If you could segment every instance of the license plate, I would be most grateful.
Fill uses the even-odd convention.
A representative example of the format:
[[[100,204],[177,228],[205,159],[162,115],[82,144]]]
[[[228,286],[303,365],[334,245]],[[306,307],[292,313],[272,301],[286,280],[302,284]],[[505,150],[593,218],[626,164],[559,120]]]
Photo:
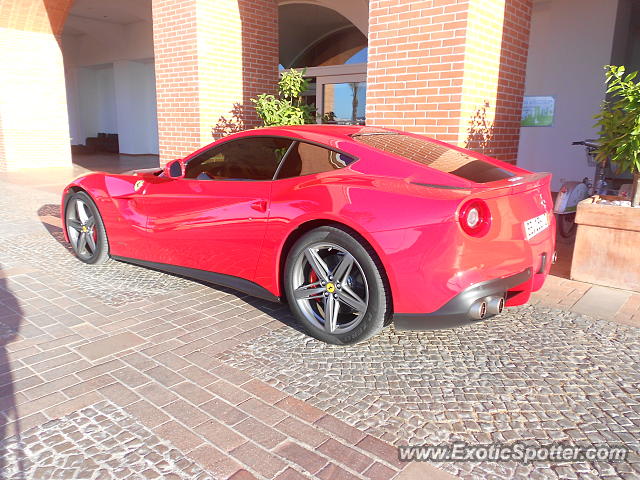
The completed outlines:
[[[524,222],[526,239],[529,240],[548,228],[549,224],[548,217],[546,213],[545,213]]]

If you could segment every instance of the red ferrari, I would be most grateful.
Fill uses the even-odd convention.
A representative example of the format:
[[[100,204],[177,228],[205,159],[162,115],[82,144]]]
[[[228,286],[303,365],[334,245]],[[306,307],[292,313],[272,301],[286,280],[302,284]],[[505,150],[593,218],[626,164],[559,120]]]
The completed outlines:
[[[350,344],[368,339],[393,321],[399,329],[427,329],[460,325],[500,313],[504,307],[523,304],[543,285],[554,256],[555,227],[550,190],[550,174],[530,172],[495,159],[422,136],[378,128],[355,126],[308,125],[258,129],[235,134],[210,144],[183,159],[171,161],[163,169],[122,174],[92,173],[79,178],[64,189],[62,205],[65,233],[80,261],[96,265],[111,258],[233,288],[270,301],[285,301],[310,335],[331,344]]]

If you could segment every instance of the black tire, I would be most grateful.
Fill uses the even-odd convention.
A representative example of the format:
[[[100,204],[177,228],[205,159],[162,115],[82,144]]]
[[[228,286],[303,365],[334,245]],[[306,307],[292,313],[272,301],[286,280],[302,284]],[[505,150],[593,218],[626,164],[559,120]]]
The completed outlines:
[[[557,214],[557,221],[558,229],[560,236],[566,239],[570,239],[575,235],[577,227],[575,221],[576,213],[569,213],[567,214]]]
[[[101,216],[97,207],[89,195],[83,191],[79,191],[68,196],[65,201],[65,207],[64,226],[67,230],[72,248],[78,259],[87,264],[103,264],[109,260],[109,247],[107,235]],[[86,208],[85,213],[87,220],[83,222],[78,210],[78,202],[81,202]],[[84,234],[87,239],[83,242],[81,239]],[[77,232],[77,238],[74,238],[75,235],[73,231]]]
[[[284,281],[286,295],[292,312],[309,335],[327,343],[339,345],[353,344],[364,341],[377,334],[390,322],[392,312],[390,296],[383,269],[371,247],[363,240],[356,235],[337,227],[323,226],[307,232],[293,245],[286,260]],[[307,271],[312,268],[306,257],[309,248],[322,248],[330,254],[324,259],[329,272],[338,275],[338,265],[341,258],[345,258],[347,253],[355,260],[343,280],[343,285],[349,285],[342,290],[333,290],[336,294],[327,294],[323,289],[328,287],[318,279],[314,288],[323,291],[312,299],[295,299],[294,290],[300,291],[299,279],[304,275],[302,264],[307,266]],[[306,305],[311,305],[314,301],[326,307],[326,300],[321,296],[336,296],[335,302],[340,304],[337,316],[338,320],[334,324],[339,328],[352,328],[343,332],[328,332],[326,320],[323,327],[311,316]],[[366,310],[363,306],[357,313],[337,295],[355,291],[364,286],[366,294]],[[336,251],[333,269],[329,266],[331,259],[331,251]],[[330,282],[336,282],[336,288],[342,288],[336,279]],[[348,318],[341,325],[340,318]],[[338,248],[327,248],[328,244]]]

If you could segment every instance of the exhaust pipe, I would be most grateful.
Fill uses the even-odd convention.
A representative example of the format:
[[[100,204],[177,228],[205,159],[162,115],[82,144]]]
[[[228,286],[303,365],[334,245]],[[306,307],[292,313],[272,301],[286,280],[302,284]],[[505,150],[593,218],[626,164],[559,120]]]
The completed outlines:
[[[495,296],[486,298],[487,308],[487,313],[494,315],[502,313],[504,309],[504,298]]]
[[[477,301],[473,303],[469,310],[469,314],[470,318],[477,320],[483,319],[487,312],[487,304],[484,299]]]

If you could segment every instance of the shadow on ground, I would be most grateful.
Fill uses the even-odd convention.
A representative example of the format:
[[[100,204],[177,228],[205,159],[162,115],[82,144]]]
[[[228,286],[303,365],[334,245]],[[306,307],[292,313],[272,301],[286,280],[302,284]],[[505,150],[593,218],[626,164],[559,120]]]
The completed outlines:
[[[9,288],[0,266],[0,404],[0,410],[4,418],[0,418],[0,441],[12,435],[20,438],[20,424],[17,412],[13,374],[7,349],[7,345],[17,337],[23,316],[22,310],[18,301]],[[17,467],[18,475],[11,478],[24,479],[23,461],[24,457],[20,448],[14,452],[11,459],[7,459],[9,452],[0,447],[0,476],[4,475],[10,461],[14,463],[12,470]]]
[[[191,281],[240,298],[249,305],[259,310],[286,325],[300,332],[305,332],[302,328],[291,314],[286,304],[281,304],[270,302],[253,297],[238,291],[185,277],[180,275],[169,273],[141,266],[135,265],[134,268],[138,269],[161,272],[162,274]],[[49,234],[72,255],[73,251],[69,243],[65,240],[62,228],[56,225],[52,225],[46,221],[46,217],[53,217],[61,219],[60,210],[60,205],[52,204],[45,204],[38,209],[37,213],[40,218],[42,224]],[[130,265],[118,261],[115,265]]]
[[[37,214],[40,219],[41,223],[47,232],[61,245],[70,253],[73,253],[72,249],[69,243],[65,240],[63,231],[61,227],[57,225],[54,225],[46,221],[46,217],[53,217],[61,221],[60,206],[59,204],[46,204],[37,209]]]

